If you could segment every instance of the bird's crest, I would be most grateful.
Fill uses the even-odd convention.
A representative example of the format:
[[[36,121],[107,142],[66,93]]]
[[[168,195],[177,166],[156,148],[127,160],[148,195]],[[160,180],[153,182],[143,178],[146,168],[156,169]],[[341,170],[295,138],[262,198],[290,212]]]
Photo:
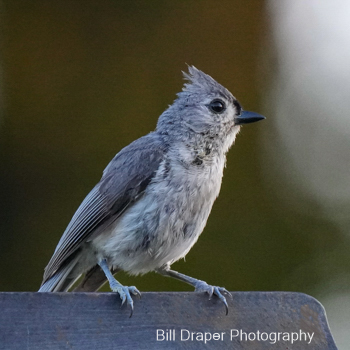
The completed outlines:
[[[194,94],[198,93],[202,94],[204,91],[208,93],[212,93],[219,92],[229,98],[232,96],[230,92],[210,76],[193,66],[188,66],[188,73],[182,72],[185,80],[189,82],[184,84],[182,91],[186,93],[186,92]],[[182,93],[178,94],[179,95]]]

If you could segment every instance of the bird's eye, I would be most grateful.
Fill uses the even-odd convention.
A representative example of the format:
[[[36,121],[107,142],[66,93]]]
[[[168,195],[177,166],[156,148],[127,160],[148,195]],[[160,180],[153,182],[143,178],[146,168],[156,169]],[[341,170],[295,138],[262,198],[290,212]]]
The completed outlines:
[[[225,104],[222,100],[218,99],[214,99],[216,100],[211,101],[209,105],[208,104],[209,109],[213,111],[215,113],[222,113],[226,108]]]

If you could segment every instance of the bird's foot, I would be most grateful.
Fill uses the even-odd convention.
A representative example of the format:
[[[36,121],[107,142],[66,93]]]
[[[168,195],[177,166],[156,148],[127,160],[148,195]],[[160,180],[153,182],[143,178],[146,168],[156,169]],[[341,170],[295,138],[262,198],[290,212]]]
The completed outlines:
[[[134,286],[130,286],[114,285],[116,286],[111,286],[112,291],[118,293],[122,301],[121,306],[122,306],[126,301],[128,306],[129,305],[131,309],[131,311],[130,318],[133,314],[134,307],[133,305],[133,301],[131,295],[131,294],[136,295],[138,295],[141,299],[141,294],[139,290]]]
[[[195,292],[204,292],[209,294],[209,298],[210,300],[213,294],[217,296],[224,304],[226,309],[226,316],[228,313],[228,305],[226,299],[221,293],[225,293],[230,296],[231,300],[232,298],[232,294],[224,288],[222,287],[208,285],[206,282],[202,281],[199,280],[196,284],[195,288]]]

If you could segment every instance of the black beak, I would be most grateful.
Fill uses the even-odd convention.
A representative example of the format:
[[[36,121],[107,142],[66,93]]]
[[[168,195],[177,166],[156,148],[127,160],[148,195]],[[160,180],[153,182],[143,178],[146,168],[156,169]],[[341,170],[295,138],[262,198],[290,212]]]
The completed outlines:
[[[257,113],[248,111],[243,111],[240,116],[239,116],[234,119],[235,121],[235,125],[239,125],[246,124],[259,121],[265,119],[265,117]]]

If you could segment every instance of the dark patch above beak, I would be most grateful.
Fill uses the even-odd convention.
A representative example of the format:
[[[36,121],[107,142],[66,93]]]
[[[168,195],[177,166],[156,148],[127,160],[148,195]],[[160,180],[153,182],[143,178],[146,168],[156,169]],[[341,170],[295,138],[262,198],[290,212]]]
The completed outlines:
[[[251,123],[256,122],[267,118],[257,113],[248,111],[243,111],[239,117],[234,118],[235,122],[235,125],[239,125]]]

